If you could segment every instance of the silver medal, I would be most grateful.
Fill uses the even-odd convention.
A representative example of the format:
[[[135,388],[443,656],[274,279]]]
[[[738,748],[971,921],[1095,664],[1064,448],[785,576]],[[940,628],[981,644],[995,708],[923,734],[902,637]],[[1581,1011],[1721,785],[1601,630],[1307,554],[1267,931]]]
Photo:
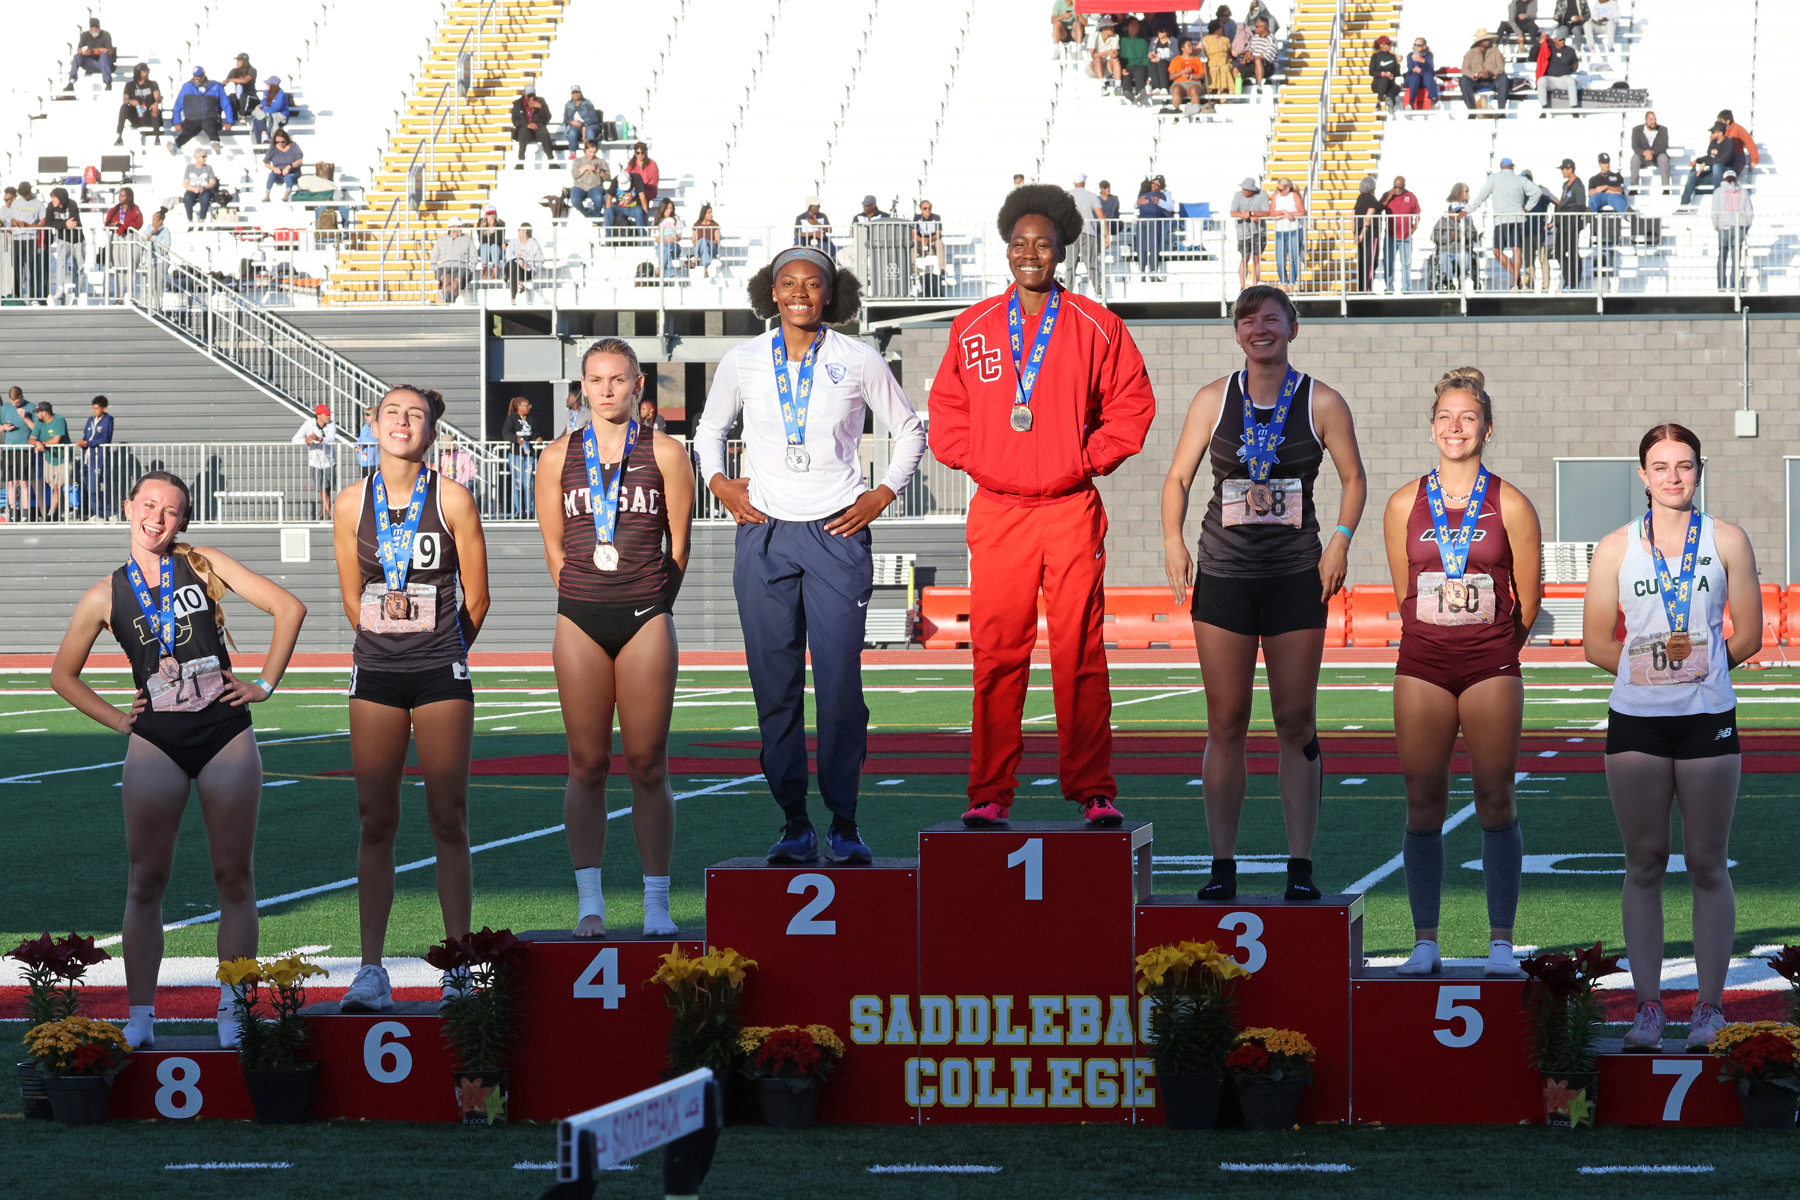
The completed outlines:
[[[810,455],[805,446],[789,444],[785,449],[785,464],[787,469],[799,473],[808,472],[810,465]]]
[[[1032,428],[1032,414],[1030,408],[1024,404],[1015,403],[1011,411],[1010,425],[1013,430],[1019,432],[1029,432]]]
[[[596,568],[603,572],[612,572],[618,569],[620,561],[619,551],[612,543],[601,543],[596,546],[593,558]]]

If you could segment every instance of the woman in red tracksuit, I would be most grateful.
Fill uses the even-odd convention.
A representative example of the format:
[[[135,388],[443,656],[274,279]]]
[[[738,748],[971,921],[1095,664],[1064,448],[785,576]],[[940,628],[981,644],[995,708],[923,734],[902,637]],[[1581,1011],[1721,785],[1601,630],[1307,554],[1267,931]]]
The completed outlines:
[[[1100,304],[1059,288],[1054,272],[1084,224],[1070,195],[1050,185],[1017,188],[1004,203],[998,221],[1016,286],[968,310],[956,320],[930,395],[930,447],[940,463],[966,471],[979,486],[968,513],[974,698],[967,826],[1004,825],[1013,801],[1022,749],[1021,719],[1036,631],[1038,592],[1045,594],[1060,757],[1059,780],[1064,797],[1079,804],[1089,825],[1116,826],[1122,821],[1111,771],[1110,690],[1101,632],[1107,519],[1092,477],[1109,474],[1142,447],[1156,404],[1141,355],[1120,319]]]

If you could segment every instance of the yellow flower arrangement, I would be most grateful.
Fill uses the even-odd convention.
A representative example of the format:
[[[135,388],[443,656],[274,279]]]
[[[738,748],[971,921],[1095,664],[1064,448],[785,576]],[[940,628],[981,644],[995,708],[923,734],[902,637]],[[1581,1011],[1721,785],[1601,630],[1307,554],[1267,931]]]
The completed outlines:
[[[1295,1078],[1309,1083],[1313,1076],[1312,1065],[1318,1051],[1306,1036],[1296,1031],[1275,1028],[1253,1027],[1241,1031],[1234,1040],[1234,1048],[1226,1060],[1226,1067],[1241,1080],[1274,1081]]]
[[[1784,1039],[1794,1046],[1800,1056],[1800,1027],[1787,1023],[1768,1021],[1730,1023],[1718,1032],[1713,1044],[1712,1051],[1715,1057],[1726,1057],[1734,1046],[1759,1034],[1768,1033]]]
[[[1221,1070],[1235,1031],[1231,1013],[1233,984],[1251,974],[1213,942],[1185,941],[1151,948],[1136,957],[1137,991],[1154,1002],[1147,1032],[1160,1075]]]
[[[648,982],[662,984],[667,990],[666,1001],[672,1014],[669,1042],[669,1064],[681,1072],[704,1066],[723,1071],[735,1065],[742,1056],[741,1033],[736,1010],[744,981],[757,963],[732,948],[709,948],[698,958],[688,958],[677,942],[661,957],[660,964]]]
[[[262,978],[260,965],[255,958],[238,958],[221,961],[216,972],[216,977],[220,982],[234,988],[247,983],[260,982]]]
[[[1253,1027],[1243,1030],[1235,1039],[1237,1044],[1256,1044],[1272,1055],[1283,1055],[1303,1059],[1307,1062],[1312,1062],[1316,1056],[1317,1050],[1304,1035],[1296,1031],[1272,1028]]]
[[[1135,958],[1139,978],[1136,990],[1142,995],[1169,982],[1171,971],[1183,976],[1198,969],[1211,973],[1217,980],[1228,981],[1249,977],[1250,973],[1230,955],[1220,950],[1214,942],[1185,942],[1154,947]]]
[[[311,963],[297,954],[265,961],[244,957],[220,961],[215,977],[232,989],[234,1010],[240,1023],[239,1057],[245,1066],[261,1069],[294,1070],[300,1065],[299,1055],[308,1041],[307,1023],[298,1015],[306,1002],[305,979],[328,974],[326,969]],[[262,990],[268,988],[266,1003],[273,1015],[263,1013]]]
[[[41,1070],[50,1075],[83,1074],[107,1074],[123,1064],[131,1052],[120,1028],[110,1022],[79,1016],[70,1016],[33,1026],[22,1040]]]

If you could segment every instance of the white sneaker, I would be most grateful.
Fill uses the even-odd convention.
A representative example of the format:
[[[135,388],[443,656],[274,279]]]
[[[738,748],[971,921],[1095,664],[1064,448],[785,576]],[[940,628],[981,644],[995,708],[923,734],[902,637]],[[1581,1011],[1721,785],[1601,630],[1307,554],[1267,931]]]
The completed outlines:
[[[233,1050],[238,1048],[241,1038],[241,1024],[236,1018],[235,1003],[221,1003],[217,1010],[217,1029],[219,1044],[222,1049]]]
[[[1662,1050],[1662,1036],[1666,1019],[1661,1002],[1652,1001],[1640,1003],[1634,1022],[1623,1038],[1622,1048],[1625,1052],[1644,1053],[1656,1053]]]
[[[441,1000],[448,1000],[466,992],[470,986],[470,974],[466,968],[458,970],[443,972],[441,976]]]
[[[1484,975],[1490,977],[1518,977],[1521,973],[1516,958],[1513,943],[1495,940],[1490,942],[1490,950],[1484,969]]]
[[[1710,1053],[1715,1038],[1727,1023],[1719,1007],[1709,1002],[1699,1002],[1695,1006],[1689,1025],[1686,1047],[1688,1053]]]
[[[1442,965],[1439,945],[1436,941],[1421,940],[1416,942],[1412,952],[1407,961],[1397,968],[1397,974],[1403,976],[1421,976],[1439,973]]]
[[[393,1003],[391,987],[388,974],[383,966],[366,964],[361,966],[340,1004],[340,1012],[373,1012],[391,1007]]]

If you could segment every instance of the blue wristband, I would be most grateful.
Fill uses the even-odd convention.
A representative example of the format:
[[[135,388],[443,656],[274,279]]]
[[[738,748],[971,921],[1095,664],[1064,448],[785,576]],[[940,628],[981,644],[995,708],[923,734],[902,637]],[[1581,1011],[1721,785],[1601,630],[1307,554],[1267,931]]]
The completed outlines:
[[[1336,531],[1344,534],[1348,542],[1353,542],[1354,534],[1353,530],[1339,523],[1336,527]]]
[[[258,675],[254,680],[257,686],[261,687],[265,692],[267,696],[271,696],[276,692],[276,687]]]

